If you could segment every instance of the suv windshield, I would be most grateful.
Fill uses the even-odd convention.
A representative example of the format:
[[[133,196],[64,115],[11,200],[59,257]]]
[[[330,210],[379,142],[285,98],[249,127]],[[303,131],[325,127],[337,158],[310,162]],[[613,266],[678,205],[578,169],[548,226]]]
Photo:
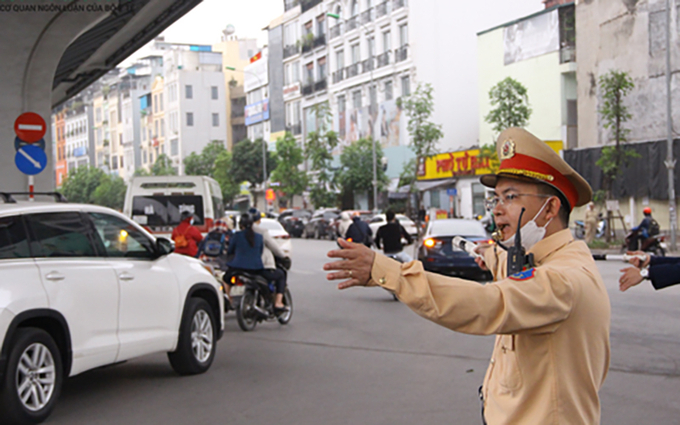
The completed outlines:
[[[195,215],[195,225],[200,225],[204,224],[204,218],[203,197],[196,195],[175,195],[171,196],[155,195],[153,196],[137,196],[133,197],[132,213],[132,218],[141,225],[156,226],[177,226],[180,222],[180,216],[183,211],[189,211]]]

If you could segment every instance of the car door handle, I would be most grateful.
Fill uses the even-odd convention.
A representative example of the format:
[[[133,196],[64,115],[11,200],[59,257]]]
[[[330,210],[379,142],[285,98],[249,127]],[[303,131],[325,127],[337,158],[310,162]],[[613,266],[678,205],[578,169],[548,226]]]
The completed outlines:
[[[65,276],[55,271],[52,271],[45,275],[45,277],[46,279],[52,281],[60,281],[65,279]]]
[[[131,274],[125,272],[118,275],[119,279],[123,280],[124,281],[130,281],[134,279],[134,276]]]

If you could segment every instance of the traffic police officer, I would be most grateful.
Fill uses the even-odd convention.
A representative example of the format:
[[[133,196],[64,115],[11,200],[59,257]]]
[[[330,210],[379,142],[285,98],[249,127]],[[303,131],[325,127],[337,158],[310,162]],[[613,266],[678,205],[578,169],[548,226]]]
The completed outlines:
[[[357,244],[339,242],[344,249],[329,252],[329,257],[343,260],[325,264],[329,280],[345,280],[337,286],[342,289],[354,286],[381,286],[397,294],[399,299],[420,315],[445,327],[464,333],[482,335],[497,334],[496,342],[481,392],[484,402],[484,418],[489,425],[516,424],[600,424],[599,392],[608,370],[610,355],[609,333],[610,321],[610,303],[602,279],[585,243],[574,240],[568,227],[569,213],[574,206],[583,206],[592,199],[592,191],[587,182],[542,141],[523,129],[510,128],[500,134],[497,144],[500,165],[497,174],[482,176],[481,182],[494,190],[493,213],[505,246],[512,245],[519,222],[522,244],[533,259],[523,270],[511,276],[506,276],[506,253],[496,245],[484,252],[485,266],[493,272],[495,282],[487,285],[425,272],[420,261],[400,264]]]

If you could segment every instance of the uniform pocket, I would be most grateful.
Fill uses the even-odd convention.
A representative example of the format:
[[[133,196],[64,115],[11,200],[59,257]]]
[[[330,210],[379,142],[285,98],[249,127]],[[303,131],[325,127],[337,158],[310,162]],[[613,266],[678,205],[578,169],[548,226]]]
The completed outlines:
[[[515,339],[516,335],[502,335],[499,350],[497,358],[496,371],[501,389],[505,392],[510,392],[518,390],[522,385],[522,376],[517,357]]]

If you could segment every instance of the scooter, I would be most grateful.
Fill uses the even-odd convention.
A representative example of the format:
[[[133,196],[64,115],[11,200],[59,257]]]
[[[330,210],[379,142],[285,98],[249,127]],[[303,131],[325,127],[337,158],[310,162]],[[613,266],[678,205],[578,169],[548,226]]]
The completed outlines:
[[[586,231],[585,224],[583,220],[575,220],[574,224],[575,226],[574,232],[577,239],[584,239]],[[595,236],[597,238],[601,238],[605,236],[606,228],[606,221],[600,213]]]
[[[277,315],[274,309],[275,288],[273,282],[269,282],[260,276],[240,270],[234,272],[229,278],[231,285],[230,289],[231,303],[235,307],[237,320],[239,327],[246,332],[254,330],[258,323],[277,320],[280,324],[284,325],[290,322],[293,312],[293,305],[292,296],[287,286],[283,298],[283,302],[286,307],[285,311]],[[290,265],[276,258],[276,266],[287,274]]]
[[[657,235],[648,237],[640,242],[638,236],[640,234],[640,230],[632,230],[626,237],[622,247],[622,251],[641,251],[653,253],[656,256],[664,256],[668,248],[665,242],[665,235]]]

